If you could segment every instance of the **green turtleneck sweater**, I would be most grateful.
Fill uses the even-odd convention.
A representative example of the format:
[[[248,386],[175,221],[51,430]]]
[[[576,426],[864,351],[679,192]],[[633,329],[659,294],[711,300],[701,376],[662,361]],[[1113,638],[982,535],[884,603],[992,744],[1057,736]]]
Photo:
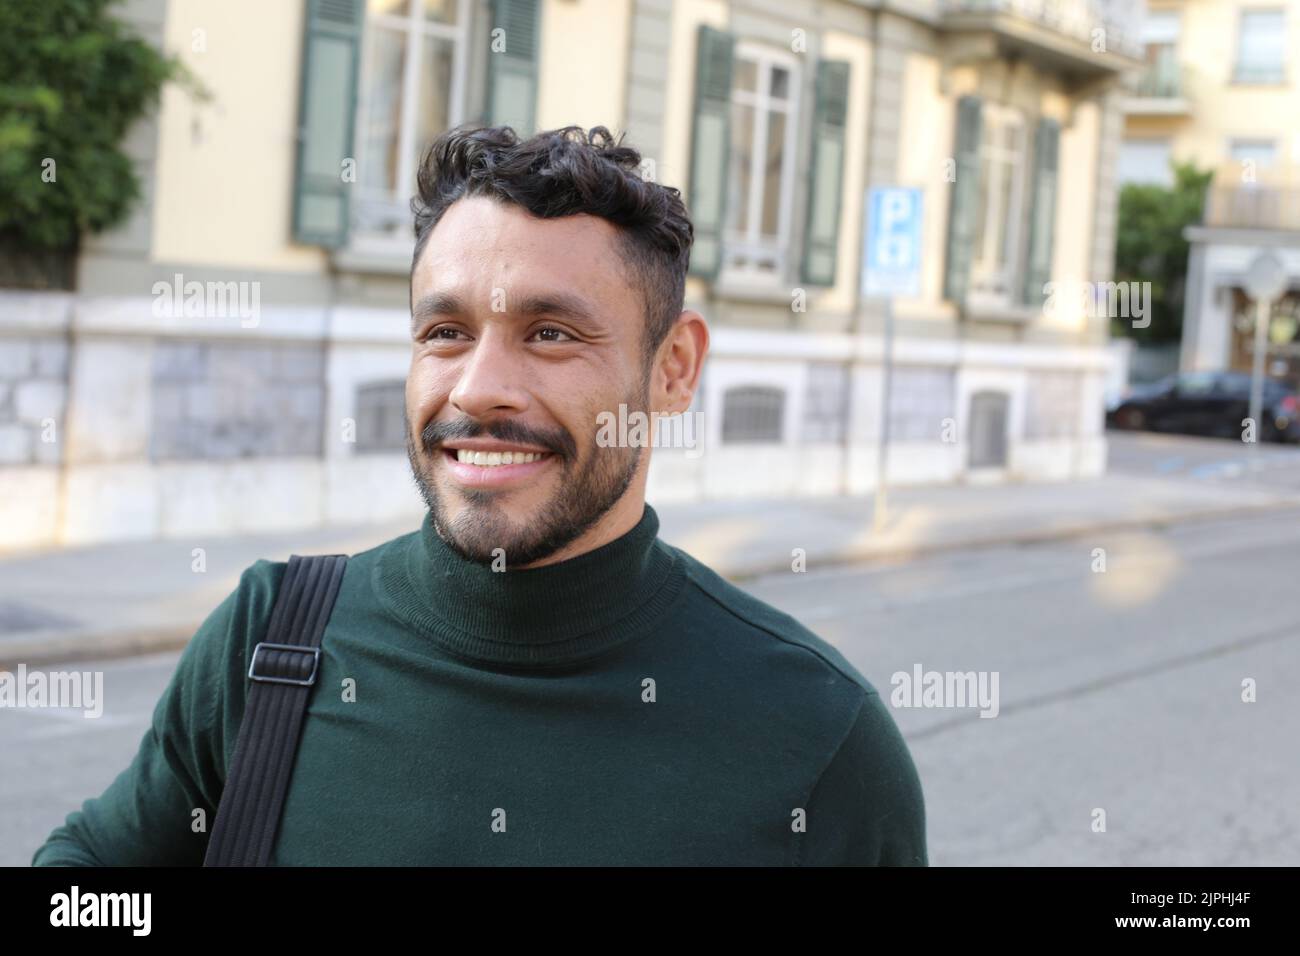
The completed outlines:
[[[328,629],[271,861],[275,865],[926,865],[923,796],[911,757],[886,706],[871,685],[832,647],[791,618],[733,586],[685,553],[660,541],[658,515],[648,504],[638,525],[618,539],[578,557],[540,568],[498,571],[461,558],[439,538],[427,514],[421,529],[350,558]],[[33,865],[201,865],[245,706],[248,655],[264,636],[285,563],[258,561],[244,572],[236,590],[208,617],[182,655],[133,761],[99,798],[86,801],[34,854]]]

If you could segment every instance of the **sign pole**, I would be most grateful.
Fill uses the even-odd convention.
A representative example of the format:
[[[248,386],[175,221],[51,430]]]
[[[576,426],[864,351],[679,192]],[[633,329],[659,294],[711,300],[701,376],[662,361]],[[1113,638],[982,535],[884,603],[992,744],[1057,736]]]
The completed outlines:
[[[1266,338],[1271,302],[1260,297],[1256,302],[1256,325],[1255,329],[1249,416],[1254,425],[1254,440],[1251,444],[1250,454],[1251,472],[1258,472],[1261,466],[1259,448],[1263,435],[1263,424],[1261,420],[1264,367],[1264,361],[1267,344]]]
[[[1259,445],[1263,437],[1262,408],[1264,366],[1272,303],[1285,292],[1288,284],[1288,275],[1280,259],[1270,251],[1265,250],[1258,254],[1247,268],[1244,284],[1247,292],[1256,302],[1256,321],[1254,333],[1254,353],[1252,359],[1252,379],[1249,416],[1254,428],[1254,438],[1250,455],[1252,473],[1257,474],[1261,467]]]
[[[893,370],[894,308],[896,295],[916,297],[920,292],[920,278],[922,223],[922,191],[914,187],[877,186],[869,189],[865,197],[867,230],[861,281],[861,293],[864,297],[880,299],[883,312],[880,419],[873,512],[873,534],[881,534],[887,522],[888,469]]]
[[[882,359],[882,370],[881,413],[873,520],[873,534],[880,534],[885,527],[887,503],[887,461],[890,432],[894,321],[892,296],[883,300],[884,314],[884,329]]]

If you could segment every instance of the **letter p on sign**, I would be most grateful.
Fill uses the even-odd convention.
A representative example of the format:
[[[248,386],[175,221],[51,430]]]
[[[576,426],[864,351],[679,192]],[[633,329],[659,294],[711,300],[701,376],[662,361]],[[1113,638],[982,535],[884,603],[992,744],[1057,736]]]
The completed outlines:
[[[915,296],[920,294],[922,195],[920,188],[874,187],[867,194],[868,231],[862,280],[862,293],[867,296]]]

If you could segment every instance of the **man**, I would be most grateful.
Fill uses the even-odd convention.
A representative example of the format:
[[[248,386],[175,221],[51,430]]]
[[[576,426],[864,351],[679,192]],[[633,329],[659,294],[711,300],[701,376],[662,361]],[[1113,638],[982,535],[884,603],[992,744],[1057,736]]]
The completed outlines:
[[[588,136],[572,126],[520,142],[509,128],[455,129],[434,142],[420,172],[411,285],[412,357],[406,389],[407,440],[412,471],[429,511],[420,529],[350,558],[330,621],[271,861],[277,865],[927,864],[922,791],[908,750],[878,693],[835,649],[797,623],[658,539],[658,517],[644,499],[650,453],[638,445],[597,441],[602,412],[685,412],[696,389],[709,340],[703,316],[682,306],[693,230],[677,191],[639,178],[639,155],[598,127]],[[264,636],[285,563],[258,561],[203,625],[183,654],[132,765],[96,800],[87,801],[34,855],[35,864],[201,864],[218,803],[244,712],[249,652]]]

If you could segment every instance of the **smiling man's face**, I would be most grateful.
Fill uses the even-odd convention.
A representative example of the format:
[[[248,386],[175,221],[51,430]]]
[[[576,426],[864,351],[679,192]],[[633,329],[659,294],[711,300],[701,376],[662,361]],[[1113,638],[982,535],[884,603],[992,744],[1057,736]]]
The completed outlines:
[[[454,201],[430,234],[412,273],[412,361],[406,387],[407,442],[413,473],[439,533],[459,554],[488,563],[500,547],[510,568],[545,563],[585,550],[582,541],[606,538],[616,525],[620,532],[641,517],[649,453],[638,447],[604,447],[595,443],[600,412],[617,412],[620,403],[650,414],[650,380],[642,359],[645,301],[616,249],[618,229],[601,218],[584,215],[545,220],[485,197],[473,196]]]

